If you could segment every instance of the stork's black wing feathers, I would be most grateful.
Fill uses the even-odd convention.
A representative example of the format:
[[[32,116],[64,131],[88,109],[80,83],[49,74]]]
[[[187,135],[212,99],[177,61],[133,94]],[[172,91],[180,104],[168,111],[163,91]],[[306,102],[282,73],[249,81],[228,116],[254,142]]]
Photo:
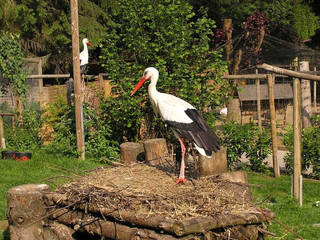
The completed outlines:
[[[196,143],[195,144],[199,147],[205,150],[206,155],[210,156],[213,150],[215,152],[220,149],[220,141],[216,134],[212,130],[201,116],[198,110],[194,109],[188,109],[184,112],[188,115],[188,117],[194,121],[191,123],[183,123],[172,121],[165,121],[169,126],[173,127],[176,132],[183,138],[184,138]]]

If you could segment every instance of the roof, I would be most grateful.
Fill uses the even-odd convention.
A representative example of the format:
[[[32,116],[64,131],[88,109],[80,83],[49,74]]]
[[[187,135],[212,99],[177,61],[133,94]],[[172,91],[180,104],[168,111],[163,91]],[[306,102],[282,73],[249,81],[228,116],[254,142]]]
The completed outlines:
[[[238,87],[238,93],[240,101],[256,101],[257,99],[256,85],[243,85]],[[274,98],[277,99],[292,99],[293,97],[293,92],[291,84],[275,84],[274,87]],[[268,92],[268,85],[266,84],[262,84],[264,85],[260,85],[261,99],[262,100],[267,100],[269,99]]]

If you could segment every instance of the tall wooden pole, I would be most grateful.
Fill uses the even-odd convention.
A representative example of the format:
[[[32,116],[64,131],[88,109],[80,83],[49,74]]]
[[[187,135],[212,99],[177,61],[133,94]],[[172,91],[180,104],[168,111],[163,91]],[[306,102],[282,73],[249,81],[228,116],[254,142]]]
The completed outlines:
[[[302,114],[302,124],[303,128],[307,128],[311,126],[312,126],[311,119],[312,110],[311,99],[311,91],[310,80],[302,79],[301,80],[301,94],[302,102],[301,100]],[[307,61],[300,61],[299,64],[299,71],[309,71],[309,62]]]
[[[268,83],[269,103],[270,109],[271,127],[272,145],[273,165],[274,173],[274,177],[279,177],[280,175],[279,166],[277,158],[277,150],[278,150],[276,126],[276,115],[275,111],[274,94],[274,83],[275,75],[273,74],[268,74],[267,79],[268,79]]]
[[[83,137],[82,130],[83,120],[81,117],[82,104],[81,89],[80,69],[79,48],[79,41],[78,18],[78,0],[71,0],[71,16],[72,38],[72,42],[73,64],[73,74],[74,80],[75,102],[75,109],[76,125],[77,147],[78,151],[81,152],[80,159],[84,159],[84,153],[85,151],[83,143],[84,135]]]
[[[257,99],[257,109],[258,121],[258,125],[260,131],[262,128],[261,111],[261,98],[260,83],[260,79],[258,79],[260,78],[256,79],[256,83]],[[258,70],[256,68],[256,74],[258,74]]]
[[[0,145],[1,149],[5,149],[7,147],[5,147],[4,132],[3,122],[3,118],[4,117],[0,116]]]
[[[43,87],[43,78],[39,78],[38,80],[39,86],[39,95],[40,109],[43,109],[44,105]],[[38,63],[38,66],[37,71],[38,75],[42,75],[42,60],[40,59]]]
[[[314,115],[317,111],[317,100],[316,102],[317,94],[317,82],[315,81],[313,81],[314,88],[313,90],[314,92],[313,97]],[[314,72],[318,71],[317,70],[316,67],[314,67]]]
[[[293,87],[293,95],[294,99],[293,108],[294,112],[293,113],[294,120],[293,118],[294,142],[294,166],[293,187],[293,196],[297,199],[299,199],[300,195],[300,183],[299,179],[301,174],[301,130],[302,126],[301,121],[301,88],[300,79],[298,78],[294,78]]]

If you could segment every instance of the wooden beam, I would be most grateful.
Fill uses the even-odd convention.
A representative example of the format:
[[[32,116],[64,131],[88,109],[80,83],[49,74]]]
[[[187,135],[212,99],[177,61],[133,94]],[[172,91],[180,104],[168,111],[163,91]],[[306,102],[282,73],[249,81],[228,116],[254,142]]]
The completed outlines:
[[[17,115],[14,113],[0,113],[0,116],[11,116],[15,117]]]
[[[35,75],[27,75],[27,78],[39,79],[44,78],[69,78],[70,76],[70,74],[39,74]]]
[[[269,74],[268,77],[268,85],[269,101],[270,109],[271,127],[272,145],[273,165],[274,173],[274,177],[279,177],[280,175],[279,166],[277,158],[277,150],[278,150],[276,126],[276,115],[275,111],[274,94],[274,80],[275,78],[273,74]]]
[[[81,87],[80,70],[79,47],[79,41],[78,18],[78,0],[70,0],[71,8],[71,16],[72,38],[72,42],[73,64],[74,87],[75,95],[75,109],[76,125],[77,147],[78,151],[81,152],[80,159],[84,160],[84,151],[83,140],[82,127],[81,129],[82,123],[81,113],[82,107]]]
[[[301,130],[302,126],[301,121],[301,88],[300,79],[298,78],[294,78],[293,87],[293,115],[294,147],[294,163],[293,184],[293,196],[297,199],[299,199],[300,193],[299,194],[300,187],[300,183],[299,178],[301,174]]]
[[[308,80],[313,80],[320,81],[320,76],[319,76],[308,74],[303,73],[295,71],[285,69],[277,67],[270,65],[263,63],[265,64],[259,65],[256,67],[259,68],[263,69],[276,73],[293,77],[300,78]]]
[[[234,79],[267,79],[267,74],[245,74],[243,75],[226,75],[222,76],[222,79],[231,79],[229,80]]]

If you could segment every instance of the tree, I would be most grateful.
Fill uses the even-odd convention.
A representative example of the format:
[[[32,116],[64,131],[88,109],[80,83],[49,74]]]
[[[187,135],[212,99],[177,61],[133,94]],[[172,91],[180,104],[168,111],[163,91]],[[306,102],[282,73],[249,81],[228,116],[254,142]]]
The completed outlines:
[[[0,0],[0,24],[1,28],[0,30],[5,31],[11,32],[15,32],[16,31],[16,27],[15,22],[18,15],[17,13],[16,6],[15,2],[11,0]]]
[[[146,67],[153,66],[160,71],[160,79],[158,85],[159,90],[176,95],[188,101],[199,109],[209,112],[205,115],[211,124],[214,120],[214,115],[209,111],[224,102],[229,92],[225,83],[220,77],[225,68],[225,64],[221,59],[221,51],[215,51],[210,48],[212,31],[215,27],[214,21],[209,19],[204,15],[193,22],[195,15],[191,6],[185,1],[180,0],[174,1],[164,0],[160,1],[144,0],[135,0],[131,1],[119,0],[118,9],[112,12],[110,17],[117,25],[107,30],[104,38],[101,43],[102,49],[101,59],[102,65],[114,85],[113,92],[117,99],[110,98],[103,105],[106,121],[114,124],[115,139],[119,139],[119,142],[123,141],[122,137],[131,140],[138,139],[141,123],[141,119],[145,119],[147,123],[148,134],[154,136],[161,135],[161,125],[159,121],[153,121],[153,113],[145,90],[139,91],[135,97],[129,97],[130,92]]]
[[[8,30],[8,31],[20,34],[23,49],[28,56],[45,56],[50,57],[47,62],[45,70],[58,73],[65,72],[70,72],[72,68],[71,39],[70,12],[70,1],[66,0],[18,0],[14,1],[10,0],[0,0],[0,6],[4,6],[0,8],[0,31]],[[115,1],[83,0],[79,2],[79,26],[80,38],[87,37],[94,43],[102,36],[105,31],[106,24],[113,24],[109,19],[107,12],[109,8],[115,8]]]
[[[293,20],[294,28],[298,30],[297,31],[301,39],[305,40],[309,39],[315,34],[317,29],[319,29],[319,22],[320,24],[319,18],[312,11],[311,7],[310,7],[306,5],[298,4],[300,5],[295,5],[293,9]]]

